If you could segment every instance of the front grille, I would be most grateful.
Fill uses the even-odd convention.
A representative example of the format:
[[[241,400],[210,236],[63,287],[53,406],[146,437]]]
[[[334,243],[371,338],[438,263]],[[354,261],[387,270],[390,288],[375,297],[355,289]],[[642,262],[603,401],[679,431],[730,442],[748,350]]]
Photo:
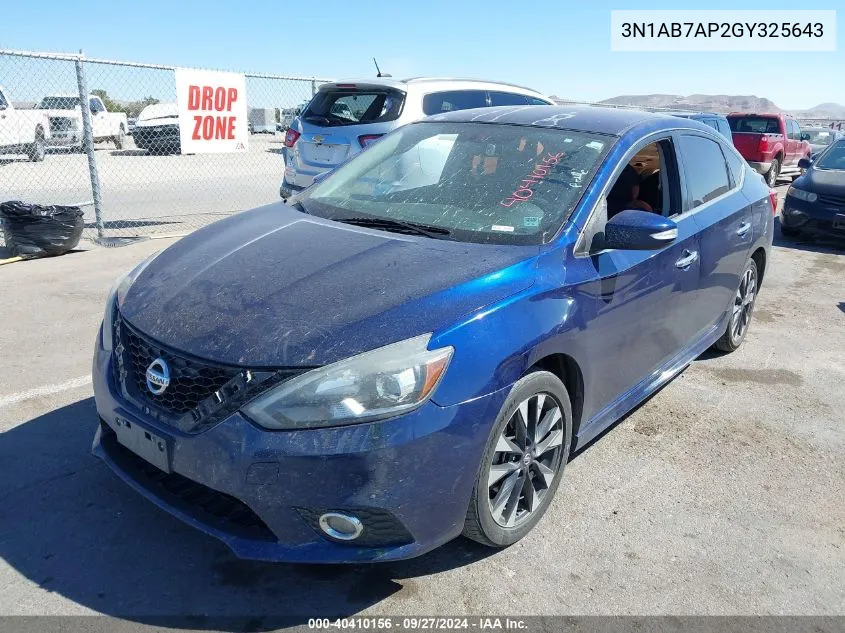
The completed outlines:
[[[106,424],[101,423],[103,449],[121,470],[146,489],[172,506],[179,509],[198,521],[222,532],[245,538],[277,543],[276,537],[263,521],[246,504],[235,498],[187,478],[177,473],[166,473],[124,447],[118,442],[115,434]]]
[[[76,128],[76,121],[77,120],[65,117],[50,117],[50,128],[52,132],[58,132],[67,131]]]
[[[818,194],[818,202],[831,206],[845,208],[845,197],[841,196],[836,196],[825,194]]]
[[[190,433],[199,432],[237,410],[249,398],[283,380],[308,369],[251,370],[247,368],[214,363],[168,348],[136,330],[118,315],[115,324],[115,365],[116,377],[124,396],[144,412],[160,421]],[[147,386],[146,371],[156,359],[163,359],[169,368],[169,383],[162,393],[156,395]]]
[[[161,138],[165,138],[169,139],[174,138],[179,138],[179,127],[175,125],[173,126],[147,127],[141,128],[136,127],[134,133],[147,140],[151,140]]]
[[[183,355],[175,353],[145,337],[122,321],[121,326],[121,342],[125,349],[124,362],[128,359],[127,376],[137,393],[157,407],[173,414],[180,415],[195,409],[200,402],[217,392],[222,386],[241,372],[241,368],[223,366],[189,358]],[[167,363],[170,373],[170,383],[162,395],[154,395],[148,389],[146,379],[146,370],[156,358],[161,358]]]

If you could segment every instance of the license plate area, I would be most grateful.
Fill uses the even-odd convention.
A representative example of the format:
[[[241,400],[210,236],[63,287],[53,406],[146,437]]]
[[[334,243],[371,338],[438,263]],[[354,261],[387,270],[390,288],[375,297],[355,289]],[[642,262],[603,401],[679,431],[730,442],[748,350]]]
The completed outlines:
[[[329,144],[311,144],[308,150],[308,158],[313,161],[329,164],[335,164],[339,147],[337,145]]]
[[[171,473],[169,455],[170,449],[166,439],[150,431],[131,421],[118,417],[115,421],[114,427],[118,442],[122,445],[166,473]]]

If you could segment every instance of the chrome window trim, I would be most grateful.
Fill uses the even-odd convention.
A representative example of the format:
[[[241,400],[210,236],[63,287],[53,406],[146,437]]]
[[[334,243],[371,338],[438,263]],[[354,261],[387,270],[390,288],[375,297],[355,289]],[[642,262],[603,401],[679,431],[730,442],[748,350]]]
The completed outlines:
[[[589,257],[616,249],[606,249],[593,253],[583,250],[582,245],[585,238],[585,233],[601,204],[605,200],[610,189],[624,168],[630,161],[643,147],[660,140],[674,140],[677,135],[684,134],[698,136],[714,141],[722,148],[723,154],[726,146],[725,139],[715,131],[711,132],[694,128],[672,128],[653,132],[643,137],[627,151],[619,161],[612,174],[605,184],[578,234],[573,249],[574,256],[580,258]],[[728,149],[740,158],[743,167],[740,179],[733,187],[723,194],[695,208],[668,217],[676,222],[687,218],[730,195],[736,194],[744,185],[747,164],[733,145]],[[676,158],[678,162],[679,169],[683,169],[679,151],[676,147]],[[686,192],[681,189],[682,198],[686,198]],[[726,170],[730,168],[725,157]]]

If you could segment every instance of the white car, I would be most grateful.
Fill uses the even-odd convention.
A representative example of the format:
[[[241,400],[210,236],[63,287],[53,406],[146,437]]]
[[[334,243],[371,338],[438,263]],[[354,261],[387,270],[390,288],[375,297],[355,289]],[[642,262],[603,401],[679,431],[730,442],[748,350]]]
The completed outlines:
[[[330,171],[380,137],[405,124],[436,114],[458,110],[496,106],[528,107],[554,104],[550,99],[531,89],[504,83],[446,78],[416,78],[399,80],[381,77],[373,79],[337,81],[323,84],[309,103],[292,121],[285,135],[285,169],[280,191],[281,198],[285,199],[310,186],[315,178]]]
[[[166,102],[148,105],[140,112],[133,131],[133,139],[137,148],[156,155],[169,154],[179,154],[181,150],[178,106],[175,102]]]
[[[83,145],[83,128],[79,95],[49,95],[42,98],[36,109],[45,111],[49,117],[52,136],[50,146],[62,146],[80,150]],[[99,142],[111,141],[117,149],[124,149],[128,128],[128,122],[125,112],[108,112],[101,98],[95,95],[89,95],[89,107],[91,115],[91,123],[94,141]]]
[[[26,154],[32,162],[39,162],[44,159],[46,145],[50,138],[50,123],[48,117],[43,113],[31,110],[17,110],[0,85],[0,154]]]

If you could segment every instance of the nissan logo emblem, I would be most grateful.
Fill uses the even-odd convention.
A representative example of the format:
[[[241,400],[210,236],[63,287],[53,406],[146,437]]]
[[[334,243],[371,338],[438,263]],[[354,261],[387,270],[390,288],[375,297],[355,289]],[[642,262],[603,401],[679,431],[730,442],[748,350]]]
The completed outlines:
[[[169,368],[165,360],[161,358],[156,358],[148,367],[146,371],[146,383],[149,390],[153,395],[160,395],[165,392],[170,383],[170,373]]]

